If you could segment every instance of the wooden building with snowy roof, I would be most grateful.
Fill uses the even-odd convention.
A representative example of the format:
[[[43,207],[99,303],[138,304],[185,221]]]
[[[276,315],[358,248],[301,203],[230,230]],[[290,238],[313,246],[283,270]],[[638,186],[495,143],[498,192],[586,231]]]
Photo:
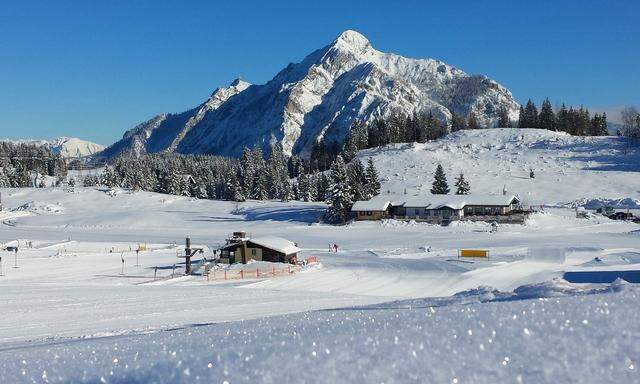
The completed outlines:
[[[274,236],[256,237],[248,238],[244,232],[235,232],[233,236],[227,240],[227,244],[219,249],[220,255],[220,262],[229,264],[240,263],[246,264],[249,260],[273,262],[288,263],[296,263],[300,250],[295,243],[283,238]]]

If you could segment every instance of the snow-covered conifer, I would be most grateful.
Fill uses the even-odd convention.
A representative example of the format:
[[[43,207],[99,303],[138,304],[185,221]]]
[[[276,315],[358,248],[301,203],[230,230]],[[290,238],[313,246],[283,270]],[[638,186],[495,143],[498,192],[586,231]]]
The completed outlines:
[[[448,184],[446,179],[446,175],[441,164],[438,164],[434,175],[434,179],[431,190],[431,194],[448,194],[450,190],[449,189]]]
[[[354,158],[349,165],[348,170],[349,183],[351,188],[352,193],[352,197],[354,201],[361,200],[368,200],[367,193],[367,186],[366,171],[364,166],[359,158]]]
[[[331,168],[331,189],[327,203],[329,206],[327,212],[327,217],[328,221],[336,223],[341,223],[345,222],[349,219],[351,206],[353,205],[353,197],[346,166],[342,157],[338,155]]]
[[[540,113],[538,117],[538,124],[539,128],[554,131],[556,130],[556,117],[554,113],[550,102],[547,97],[542,103]]]
[[[460,174],[456,180],[454,185],[456,186],[456,192],[454,192],[458,195],[465,195],[469,194],[470,190],[470,186],[468,182],[464,177],[463,173],[460,173]]]
[[[251,198],[257,200],[268,200],[268,190],[267,192],[268,184],[267,176],[264,171],[260,171],[257,176],[252,190]]]
[[[367,163],[366,172],[365,179],[366,177],[366,198],[367,200],[379,194],[381,186],[379,179],[378,172],[371,158],[369,158]]]
[[[503,106],[504,107],[501,107],[498,113],[498,127],[501,128],[510,128],[511,126],[511,121],[510,121],[507,109]]]

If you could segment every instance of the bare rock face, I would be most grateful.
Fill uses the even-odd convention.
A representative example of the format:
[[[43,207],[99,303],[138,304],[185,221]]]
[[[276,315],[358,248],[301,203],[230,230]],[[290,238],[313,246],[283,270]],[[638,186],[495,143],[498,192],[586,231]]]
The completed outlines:
[[[271,143],[279,142],[287,154],[308,155],[314,143],[321,139],[340,142],[344,139],[352,123],[358,120],[368,121],[395,113],[406,115],[430,111],[443,120],[449,120],[452,112],[465,116],[474,113],[482,126],[493,127],[497,121],[499,110],[504,106],[513,120],[517,119],[518,105],[509,90],[485,76],[471,75],[437,60],[429,59],[412,59],[375,50],[365,36],[348,29],[329,45],[310,54],[299,63],[288,65],[266,84],[253,86],[237,78],[229,87],[216,89],[208,100],[194,109],[178,114],[159,115],[125,133],[123,139],[105,150],[101,156],[108,158],[127,152],[136,155],[167,150],[182,153],[203,153],[233,156],[240,155],[244,147],[260,146],[267,152]]]

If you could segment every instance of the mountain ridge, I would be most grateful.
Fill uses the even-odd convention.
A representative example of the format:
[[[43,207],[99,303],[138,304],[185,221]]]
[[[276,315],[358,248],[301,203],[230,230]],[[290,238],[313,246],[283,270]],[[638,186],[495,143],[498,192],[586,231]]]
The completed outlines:
[[[364,35],[347,29],[330,44],[311,53],[298,63],[291,63],[265,84],[253,85],[237,78],[230,86],[216,89],[207,100],[198,106],[182,113],[158,115],[126,132],[122,139],[105,150],[100,156],[110,159],[125,152],[138,156],[148,152],[169,151],[183,153],[200,153],[239,156],[244,147],[260,146],[266,153],[272,143],[279,143],[286,154],[309,155],[314,144],[321,140],[341,142],[355,120],[369,121],[395,113],[406,115],[430,111],[444,121],[449,121],[452,111],[460,115],[474,113],[482,125],[491,126],[495,124],[499,108],[506,108],[511,119],[517,119],[518,105],[509,90],[485,76],[468,74],[439,60],[406,58],[395,54],[377,51]]]
[[[17,140],[5,139],[0,139],[0,142],[8,142],[18,144],[31,144],[49,147],[55,153],[60,155],[65,158],[77,158],[91,156],[104,150],[106,148],[99,144],[73,137],[62,136],[57,138],[49,140],[29,139],[21,139]]]

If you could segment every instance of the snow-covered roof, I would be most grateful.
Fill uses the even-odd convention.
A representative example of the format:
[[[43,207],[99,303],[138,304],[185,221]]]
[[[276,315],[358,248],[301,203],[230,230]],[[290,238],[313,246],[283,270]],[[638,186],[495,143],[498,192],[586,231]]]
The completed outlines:
[[[457,210],[463,208],[465,204],[464,196],[458,195],[430,195],[426,196],[419,196],[407,197],[402,205],[406,207],[425,207],[431,209],[438,209],[446,207]]]
[[[351,211],[385,211],[391,203],[387,200],[382,200],[373,198],[375,199],[367,201],[356,201],[353,205]]]
[[[407,197],[402,205],[406,207],[428,207],[431,209],[437,209],[443,207],[448,207],[454,209],[461,209],[467,205],[500,206],[505,206],[510,205],[513,201],[518,199],[513,195],[500,195],[478,194],[472,194],[468,195],[438,195],[416,196]]]
[[[464,195],[466,205],[478,205],[501,206],[506,206],[511,204],[514,200],[519,201],[515,195],[501,195],[479,194],[472,194],[468,195]]]
[[[506,206],[518,199],[513,195],[469,194],[471,195],[439,195],[405,196],[401,197],[393,196],[379,196],[369,201],[358,201],[352,206],[352,211],[367,211],[385,210],[389,204],[411,208],[419,208],[440,209],[445,207],[456,210],[462,209],[468,205],[495,206]]]
[[[294,253],[298,253],[300,250],[294,243],[286,239],[280,237],[272,236],[268,236],[264,237],[253,238],[249,239],[249,243],[250,242],[263,247],[267,248],[289,255]]]

